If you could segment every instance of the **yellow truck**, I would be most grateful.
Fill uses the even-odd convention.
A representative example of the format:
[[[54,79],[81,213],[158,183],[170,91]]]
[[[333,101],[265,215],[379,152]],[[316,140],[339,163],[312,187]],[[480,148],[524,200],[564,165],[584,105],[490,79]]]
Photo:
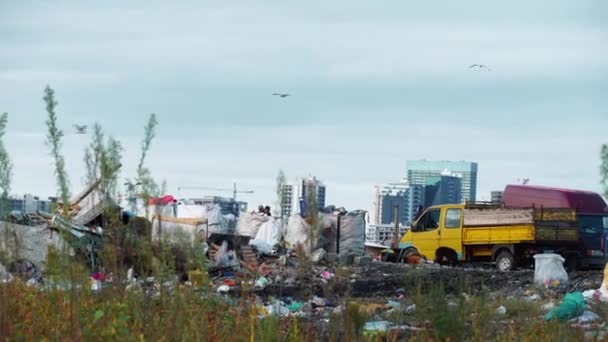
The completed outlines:
[[[535,253],[551,252],[566,255],[577,247],[578,235],[575,210],[566,209],[544,209],[540,208],[518,209],[503,208],[499,206],[483,205],[450,204],[428,207],[401,238],[397,247],[390,251],[390,257],[384,259],[404,262],[413,252],[438,263],[455,264],[459,262],[494,261],[499,271],[508,271],[529,262]]]

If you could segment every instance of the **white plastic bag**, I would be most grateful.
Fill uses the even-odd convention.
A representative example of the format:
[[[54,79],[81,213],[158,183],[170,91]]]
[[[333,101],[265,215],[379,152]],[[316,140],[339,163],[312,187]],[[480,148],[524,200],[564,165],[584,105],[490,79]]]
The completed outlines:
[[[227,241],[223,241],[220,249],[216,252],[215,259],[216,259],[215,264],[216,267],[234,267],[240,265],[233,250],[229,250]]]
[[[271,219],[263,224],[262,224],[260,228],[255,236],[255,240],[260,240],[264,241],[271,246],[273,246],[279,243],[281,238],[281,231],[280,226],[277,220]]]
[[[287,229],[285,235],[285,241],[289,248],[295,248],[296,245],[300,244],[303,248],[306,255],[310,255],[311,252],[310,247],[310,227],[306,221],[302,217],[298,215],[292,215],[289,219]]]
[[[568,281],[568,275],[563,266],[564,258],[558,254],[549,253],[539,254],[534,255],[535,263],[534,283],[538,285],[545,285],[554,281],[558,281],[562,284],[566,284]]]

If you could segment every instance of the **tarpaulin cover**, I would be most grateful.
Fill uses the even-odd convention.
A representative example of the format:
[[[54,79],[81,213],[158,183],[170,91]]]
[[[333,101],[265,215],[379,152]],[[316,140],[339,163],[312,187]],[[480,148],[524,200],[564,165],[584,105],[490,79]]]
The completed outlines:
[[[176,199],[171,195],[166,195],[166,196],[155,198],[153,198],[149,199],[149,205],[164,205],[176,202]]]
[[[270,217],[265,215],[261,215],[257,213],[242,213],[239,217],[237,229],[238,234],[248,236],[255,237],[262,225],[272,219]]]
[[[362,210],[348,212],[340,217],[340,237],[339,241],[340,249],[340,255],[347,255],[360,256],[365,254],[365,218],[366,212]],[[336,253],[337,227],[338,217],[340,214],[337,210],[329,214],[319,213],[319,231],[312,246],[313,250],[319,248],[323,248],[330,253]],[[285,234],[285,241],[292,249],[297,243],[302,244],[307,255],[310,255],[311,249],[309,236],[312,232],[310,226],[303,218],[298,215],[293,215],[289,220]]]
[[[9,258],[16,259],[24,259],[29,261],[40,269],[43,269],[47,259],[48,249],[51,246],[57,250],[62,251],[67,248],[67,243],[62,237],[59,232],[51,230],[48,225],[28,226],[0,222],[0,249],[6,253]],[[69,248],[70,254],[73,255],[73,249]]]
[[[298,215],[292,215],[289,219],[287,227],[285,234],[285,241],[288,247],[293,248],[299,244],[303,247],[304,251],[308,256],[311,253],[309,233],[310,235],[310,227],[306,221],[302,217]]]
[[[196,241],[197,237],[203,239],[206,235],[206,224],[193,224],[170,222],[168,217],[165,221],[156,217],[152,222],[152,237],[154,241],[158,241],[162,238],[164,240],[175,243],[186,242],[194,243]]]
[[[280,242],[282,235],[281,228],[280,224],[278,220],[271,219],[266,222],[261,226],[256,235],[254,241],[262,241],[271,247],[274,246]],[[253,245],[254,243],[249,242]]]
[[[365,216],[366,212],[362,210],[359,210],[350,212],[340,217],[340,248],[339,255],[347,255],[362,256],[365,252]]]

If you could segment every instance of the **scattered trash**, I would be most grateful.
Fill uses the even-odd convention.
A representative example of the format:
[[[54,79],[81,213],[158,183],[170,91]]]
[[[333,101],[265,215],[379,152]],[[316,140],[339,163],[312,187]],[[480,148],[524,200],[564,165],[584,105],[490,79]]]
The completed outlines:
[[[553,302],[550,302],[545,304],[540,308],[545,312],[547,312],[555,308],[555,304]]]
[[[194,287],[198,287],[202,285],[204,277],[203,272],[198,269],[189,272],[189,282],[190,280],[192,286]]]
[[[13,276],[10,273],[9,274],[4,266],[5,265],[0,264],[0,282],[4,283],[9,282],[13,280]]]
[[[578,317],[584,313],[586,305],[583,296],[581,292],[575,292],[566,294],[563,301],[559,306],[555,308],[545,315],[545,319],[548,321],[556,318],[561,321],[565,321],[574,318]]]
[[[288,307],[289,311],[293,312],[298,311],[304,306],[304,303],[298,302],[292,302]]]
[[[239,264],[234,251],[235,250],[229,249],[228,242],[224,240],[215,255],[215,261],[216,259],[215,266],[218,267],[222,267],[226,268],[238,266]]]
[[[311,260],[316,263],[320,262],[324,258],[327,253],[325,249],[321,248],[317,250],[312,254]]]
[[[134,274],[134,270],[132,267],[128,269],[127,274],[127,282],[131,283],[135,281]]]
[[[601,318],[596,313],[589,311],[584,311],[583,314],[578,317],[577,320],[578,323],[588,323],[597,321]]]
[[[91,291],[92,291],[96,292],[101,291],[102,287],[102,282],[99,280],[92,277],[90,278],[91,282]]]
[[[255,286],[258,288],[262,289],[266,287],[269,283],[269,281],[266,277],[262,276],[256,281]]]
[[[389,330],[391,323],[387,321],[369,321],[371,322],[366,322],[363,328],[364,331],[369,332],[384,332]]]
[[[600,288],[596,290],[587,290],[583,292],[584,299],[589,301],[592,300],[600,302],[608,302],[608,262],[604,269],[604,273],[602,282]]]
[[[281,301],[277,301],[272,304],[267,306],[266,307],[266,311],[267,309],[269,315],[276,315],[281,317],[290,314],[290,309]]]
[[[564,258],[558,254],[548,253],[544,254],[538,254],[534,255],[535,263],[534,282],[538,285],[552,285],[557,284],[557,286],[568,283],[568,275],[563,266]]]
[[[325,271],[321,273],[321,277],[326,280],[329,280],[333,278],[334,276],[334,274],[330,272],[326,271]]]
[[[91,275],[91,277],[92,279],[100,281],[105,281],[106,279],[106,277],[104,273],[100,272],[96,272]]]
[[[501,305],[501,306],[496,309],[496,314],[501,315],[506,315],[507,311],[506,307]]]
[[[406,314],[414,314],[416,310],[416,304],[412,304],[412,305],[407,306],[405,309]]]
[[[537,301],[541,299],[540,295],[536,294],[534,294],[521,298],[525,301],[529,302],[533,302]]]
[[[314,296],[312,300],[313,305],[316,305],[318,307],[325,307],[326,303],[326,300],[323,298],[319,298],[321,297]]]
[[[230,291],[230,287],[227,285],[222,285],[218,287],[217,292],[218,293],[228,293]]]
[[[387,302],[387,306],[394,309],[398,309],[402,307],[401,303],[397,302],[397,301],[390,300]]]

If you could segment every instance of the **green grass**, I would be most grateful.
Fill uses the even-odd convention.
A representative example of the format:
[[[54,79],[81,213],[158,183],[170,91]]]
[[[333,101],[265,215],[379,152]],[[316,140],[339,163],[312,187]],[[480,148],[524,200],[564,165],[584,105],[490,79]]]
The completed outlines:
[[[497,298],[491,299],[484,294],[470,295],[455,295],[445,291],[442,283],[407,294],[407,301],[417,304],[415,313],[405,312],[406,304],[386,315],[387,309],[366,312],[366,304],[344,299],[341,312],[332,314],[325,323],[320,317],[304,318],[285,318],[263,315],[264,310],[247,291],[236,297],[228,298],[216,295],[210,286],[197,289],[177,284],[170,290],[166,289],[160,294],[158,290],[125,290],[123,286],[108,287],[99,293],[90,292],[88,281],[88,273],[82,266],[56,253],[50,253],[49,276],[58,283],[65,282],[75,285],[74,290],[50,289],[43,291],[19,281],[0,285],[0,336],[18,340],[113,339],[130,341],[139,340],[216,340],[239,341],[306,341],[327,340],[331,341],[398,340],[431,341],[574,341],[584,338],[583,332],[571,327],[567,323],[545,322],[539,304],[515,299]],[[416,326],[425,330],[419,331],[389,331],[383,334],[364,334],[363,326],[369,320],[388,320],[398,325]],[[499,317],[494,310],[502,304],[507,308],[507,314]],[[607,318],[608,310],[597,309],[598,314]],[[161,272],[171,272],[164,267]]]

